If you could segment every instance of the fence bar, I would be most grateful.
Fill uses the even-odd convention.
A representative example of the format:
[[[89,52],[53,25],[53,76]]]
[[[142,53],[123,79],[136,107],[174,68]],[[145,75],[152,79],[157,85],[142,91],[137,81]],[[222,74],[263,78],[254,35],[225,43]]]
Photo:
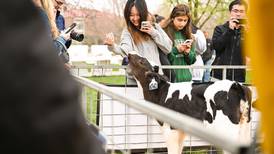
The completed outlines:
[[[110,90],[110,88],[106,86],[90,80],[79,76],[74,76],[76,80],[84,86],[94,89],[111,97],[127,105],[147,114],[148,115],[153,117],[161,121],[168,121],[168,123],[174,127],[184,131],[192,135],[196,136],[217,146],[227,151],[235,154],[240,153],[240,150],[249,146],[247,143],[241,143],[237,140],[231,138],[231,137],[217,129],[205,127],[202,122],[190,117],[160,106],[149,102],[144,100],[137,100],[123,96],[123,95]]]
[[[87,88],[86,87],[82,87],[82,92],[81,96],[82,108],[84,114],[87,118],[87,94],[86,90]]]
[[[201,66],[185,65],[186,66],[178,65],[161,65],[163,66],[159,66],[159,68],[166,69],[188,69],[186,68],[193,69],[209,69],[207,68],[214,69],[225,69],[223,68],[230,69],[244,69],[249,70],[250,68],[250,67],[243,65],[217,65],[205,66]],[[80,64],[76,64],[72,66],[72,69],[113,69],[115,68],[120,69],[124,69],[128,66],[112,65],[92,65],[84,64],[78,65]]]
[[[226,78],[227,73],[227,69],[225,67],[222,72],[222,79],[225,80]]]

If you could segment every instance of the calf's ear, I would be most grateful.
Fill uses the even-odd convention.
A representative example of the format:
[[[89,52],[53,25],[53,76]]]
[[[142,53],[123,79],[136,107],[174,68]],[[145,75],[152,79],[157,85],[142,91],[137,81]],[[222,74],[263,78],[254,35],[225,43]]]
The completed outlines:
[[[241,98],[242,100],[243,98],[243,100],[248,102],[248,123],[251,119],[251,115],[250,117],[251,112],[251,108],[252,94],[251,89],[244,85],[242,85],[236,82],[236,83],[231,86],[233,87],[234,85],[234,88],[238,90],[238,94],[240,94]]]
[[[158,83],[160,83],[160,75],[159,74],[154,72],[149,71],[145,73],[145,78],[149,80],[150,82],[152,79],[156,79],[154,80]]]
[[[164,83],[168,81],[168,78],[166,76],[162,75],[159,74],[154,72],[149,71],[145,73],[145,77],[149,79],[150,81],[153,77],[158,83],[164,82]]]

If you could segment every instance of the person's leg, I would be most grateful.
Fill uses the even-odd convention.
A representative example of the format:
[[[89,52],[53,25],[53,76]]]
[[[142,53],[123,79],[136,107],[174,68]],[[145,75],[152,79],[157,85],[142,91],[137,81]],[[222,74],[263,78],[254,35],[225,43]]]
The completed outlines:
[[[210,75],[211,69],[212,68],[207,68],[204,73],[203,80],[203,82],[209,82],[211,79]],[[216,56],[215,51],[213,51],[213,55],[212,56],[210,60],[209,58],[209,60],[205,62],[205,66],[211,66],[214,61]]]
[[[212,69],[209,68],[205,69],[205,70],[203,78],[203,82],[209,82],[210,80],[210,74],[211,70]],[[210,61],[209,59],[206,63],[205,61],[205,66],[211,66],[209,65]]]

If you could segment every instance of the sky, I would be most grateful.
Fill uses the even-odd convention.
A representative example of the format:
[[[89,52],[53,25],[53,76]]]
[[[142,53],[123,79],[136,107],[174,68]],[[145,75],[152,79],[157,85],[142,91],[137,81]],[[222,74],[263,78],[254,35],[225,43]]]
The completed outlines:
[[[108,5],[108,0],[93,0],[93,4],[89,1],[91,0],[66,0],[68,3],[81,6],[82,7],[94,8],[99,10],[103,10],[109,8],[107,7],[111,8],[112,7]],[[164,0],[146,0],[148,8],[150,12],[155,13],[162,2]]]

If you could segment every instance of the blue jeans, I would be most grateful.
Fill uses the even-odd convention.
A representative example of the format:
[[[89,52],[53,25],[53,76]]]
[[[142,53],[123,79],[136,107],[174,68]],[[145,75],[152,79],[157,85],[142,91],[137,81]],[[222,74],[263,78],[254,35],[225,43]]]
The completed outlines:
[[[211,80],[210,73],[211,72],[211,68],[207,68],[204,73],[203,78],[203,82],[209,82]],[[216,53],[214,49],[213,54],[211,58],[210,60],[209,58],[208,62],[207,60],[204,65],[207,66],[211,66],[215,59],[216,55]]]

